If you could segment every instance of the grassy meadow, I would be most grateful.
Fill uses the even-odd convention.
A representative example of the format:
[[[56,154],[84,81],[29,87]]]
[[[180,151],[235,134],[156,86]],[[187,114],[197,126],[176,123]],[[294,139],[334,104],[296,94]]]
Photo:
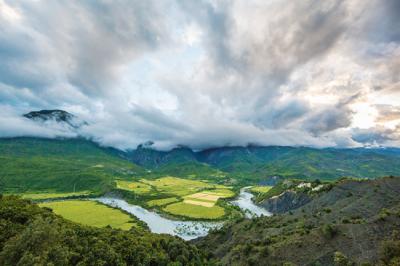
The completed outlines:
[[[113,228],[128,230],[133,226],[137,226],[132,217],[124,212],[93,201],[79,200],[68,200],[62,201],[48,202],[39,204],[40,207],[46,207],[52,209],[54,213],[58,214],[68,220],[82,224],[90,226],[99,227],[111,226]]]
[[[48,192],[42,193],[33,193],[35,192],[30,193],[26,193],[20,194],[22,198],[26,199],[37,200],[55,199],[62,198],[79,197],[83,197],[88,196],[92,193],[89,191],[80,191],[80,192],[60,193],[50,193],[52,192],[46,193]]]

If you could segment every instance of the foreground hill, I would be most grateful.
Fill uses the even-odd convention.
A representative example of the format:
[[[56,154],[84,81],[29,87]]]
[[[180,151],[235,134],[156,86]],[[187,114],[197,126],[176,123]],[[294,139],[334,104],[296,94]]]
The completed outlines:
[[[94,192],[104,190],[111,186],[112,180],[116,178],[128,178],[135,174],[139,174],[145,172],[142,168],[118,156],[118,151],[103,148],[90,141],[79,139],[49,139],[27,138],[13,138],[11,139],[0,139],[0,190],[11,193],[44,191],[63,192],[82,191],[89,190]]]
[[[400,265],[400,177],[387,177],[375,180],[365,181],[344,180],[339,182],[329,191],[324,193],[299,209],[285,214],[259,218],[252,220],[242,220],[226,226],[220,231],[212,233],[197,243],[198,247],[205,249],[221,260],[224,265],[283,265],[333,265],[379,265]]]
[[[186,243],[180,239],[166,235],[159,235],[137,228],[125,231],[108,228],[95,228],[79,225],[65,220],[46,209],[42,209],[26,200],[22,200],[13,196],[0,196],[0,264],[5,266],[12,265],[209,265],[202,252],[192,245]]]

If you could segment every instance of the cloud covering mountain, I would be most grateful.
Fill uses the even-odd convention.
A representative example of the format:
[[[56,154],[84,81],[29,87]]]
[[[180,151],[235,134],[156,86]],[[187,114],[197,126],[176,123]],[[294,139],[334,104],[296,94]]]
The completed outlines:
[[[151,139],[157,148],[169,148],[179,144],[197,148],[226,145],[304,145],[320,147],[333,146],[347,147],[369,145],[400,146],[400,2],[396,0],[331,0],[209,1],[203,0],[173,1],[10,1],[0,0],[0,137],[28,135],[49,137],[77,135],[56,126],[43,126],[23,118],[21,114],[40,109],[62,109],[74,114],[88,123],[79,133],[107,145],[123,148],[131,148]]]

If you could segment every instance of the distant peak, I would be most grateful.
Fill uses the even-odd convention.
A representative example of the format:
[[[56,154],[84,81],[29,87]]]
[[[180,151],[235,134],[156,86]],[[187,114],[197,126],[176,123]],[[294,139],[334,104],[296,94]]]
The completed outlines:
[[[57,110],[48,110],[32,111],[23,115],[24,117],[35,120],[37,119],[46,120],[50,119],[54,119],[58,121],[66,121],[71,119],[76,116],[63,110],[59,110],[55,109]]]
[[[137,148],[140,149],[151,149],[154,143],[153,141],[147,141],[147,142],[140,144],[139,144]]]
[[[79,119],[74,115],[66,111],[62,110],[55,109],[53,110],[48,110],[32,111],[23,115],[25,117],[34,121],[43,122],[54,121],[60,123],[65,123],[74,128],[78,128],[82,126],[83,125],[87,125],[86,121],[82,121]]]

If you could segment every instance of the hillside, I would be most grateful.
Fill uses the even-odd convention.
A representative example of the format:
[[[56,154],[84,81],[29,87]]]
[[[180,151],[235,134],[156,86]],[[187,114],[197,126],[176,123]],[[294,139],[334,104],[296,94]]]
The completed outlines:
[[[102,148],[93,142],[82,139],[48,139],[26,138],[13,138],[11,139],[0,139],[0,185],[4,192],[11,192],[15,193],[32,191],[37,192],[43,191],[64,192],[84,191],[87,190],[96,192],[107,188],[115,178],[126,178],[145,172],[142,168],[117,156],[118,152],[111,149]]]
[[[338,182],[331,190],[321,195],[299,209],[285,214],[259,218],[252,220],[241,220],[225,226],[221,231],[214,232],[197,242],[198,247],[206,249],[225,265],[283,265],[333,265],[362,265],[399,265],[400,259],[400,199],[399,195],[400,187],[400,177],[387,177],[374,180],[366,181],[347,180]]]
[[[26,200],[22,200],[13,196],[0,196],[0,265],[8,266],[15,265],[209,265],[203,253],[193,246],[178,238],[166,235],[158,235],[139,228],[135,228],[128,231],[117,230],[109,228],[96,228],[79,225],[65,220],[54,214],[48,209],[42,209]]]
[[[255,182],[266,182],[273,176],[279,176],[287,178],[319,179],[330,180],[346,176],[368,178],[374,178],[389,175],[398,175],[400,171],[400,150],[395,148],[381,149],[368,149],[364,148],[350,149],[334,149],[330,148],[320,149],[301,147],[280,147],[276,146],[264,147],[253,146],[245,147],[221,147],[195,152],[187,148],[176,148],[170,151],[158,151],[149,147],[141,146],[127,155],[134,163],[161,172],[163,168],[168,170],[168,174],[175,169],[179,172],[179,165],[183,163],[202,163],[226,173],[235,178],[248,183]]]

